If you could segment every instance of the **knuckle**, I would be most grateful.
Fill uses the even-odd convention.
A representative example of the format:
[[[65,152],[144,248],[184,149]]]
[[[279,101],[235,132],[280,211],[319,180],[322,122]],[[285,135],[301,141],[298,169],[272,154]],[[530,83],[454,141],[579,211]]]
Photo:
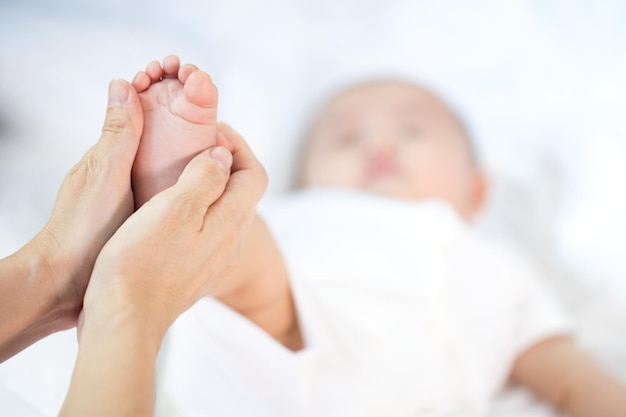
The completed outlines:
[[[215,211],[214,215],[219,218],[221,223],[230,226],[228,228],[237,227],[240,222],[240,215],[241,211],[239,209],[235,209],[222,205],[214,206]]]
[[[225,183],[228,177],[228,172],[219,165],[217,161],[210,159],[206,166],[205,171],[211,178],[219,181]]]
[[[185,197],[183,204],[181,209],[189,216],[203,216],[206,212],[211,202],[198,193],[188,193]]]
[[[85,171],[86,171],[84,164],[82,159],[81,161],[72,167],[68,173],[65,182],[67,184],[71,184],[72,188],[80,189],[84,187],[87,182]]]
[[[86,156],[84,166],[86,182],[96,184],[101,183],[107,179],[112,169],[109,159],[102,155],[103,154],[95,149]]]
[[[104,124],[102,130],[102,134],[118,134],[125,130],[127,126],[127,121],[126,117],[122,114],[114,110],[110,110],[107,116]]]
[[[107,169],[106,164],[92,148],[80,161],[80,162],[73,166],[68,175],[74,183],[75,187],[82,189],[98,181]]]
[[[208,201],[208,204],[212,204],[223,191],[226,185],[229,175],[217,162],[208,158],[203,162],[203,166],[201,171],[202,175],[195,183],[193,189],[191,192]]]
[[[202,218],[208,207],[207,203],[195,193],[188,191],[173,196],[173,198],[169,203],[168,211],[172,214],[172,224],[173,228],[177,229],[187,225],[194,227],[199,224],[201,224]]]
[[[96,176],[101,170],[102,172],[103,165],[101,160],[96,152],[90,152],[87,156],[85,161],[84,168],[86,172],[87,177],[92,177]]]

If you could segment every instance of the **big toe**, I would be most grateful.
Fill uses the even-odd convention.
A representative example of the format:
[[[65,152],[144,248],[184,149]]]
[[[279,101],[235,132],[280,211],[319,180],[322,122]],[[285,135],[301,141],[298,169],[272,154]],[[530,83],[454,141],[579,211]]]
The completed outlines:
[[[185,80],[183,89],[186,99],[192,103],[204,107],[213,108],[217,107],[217,90],[210,76],[205,72],[197,70],[191,73]]]

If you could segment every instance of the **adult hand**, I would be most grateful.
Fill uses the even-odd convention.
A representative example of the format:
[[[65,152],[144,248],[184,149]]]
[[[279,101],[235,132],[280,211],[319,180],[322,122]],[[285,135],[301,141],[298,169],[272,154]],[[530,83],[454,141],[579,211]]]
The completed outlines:
[[[220,124],[218,133],[226,138],[217,143],[231,143],[232,155],[224,146],[217,146],[202,152],[189,163],[176,184],[153,197],[125,222],[105,245],[97,259],[84,301],[85,322],[89,322],[90,316],[107,317],[120,311],[135,314],[145,321],[146,326],[154,326],[157,334],[162,335],[178,316],[202,297],[212,292],[222,279],[228,277],[234,263],[238,262],[241,243],[254,217],[255,208],[267,185],[267,177],[264,169],[243,139],[227,125]]]
[[[61,411],[60,416],[153,416],[155,369],[156,357],[166,330],[178,316],[202,297],[210,293],[221,280],[228,280],[233,265],[239,261],[240,246],[254,218],[255,207],[267,185],[267,178],[264,170],[240,136],[227,126],[219,125],[219,131],[232,145],[232,157],[226,148],[219,146],[204,151],[191,160],[175,185],[159,193],[146,203],[123,224],[105,245],[97,259],[84,301],[83,320],[79,352],[69,392]]]
[[[131,188],[130,175],[143,127],[143,114],[137,94],[130,84],[122,80],[113,80],[109,87],[109,102],[106,116],[100,139],[69,172],[60,188],[51,217],[37,239],[41,247],[47,249],[47,258],[52,260],[51,275],[60,291],[59,297],[75,307],[71,319],[76,320],[96,258],[103,246],[118,228],[134,211],[133,197]]]
[[[83,298],[96,257],[107,240],[133,211],[133,201],[130,183],[130,174],[143,127],[143,114],[137,94],[130,84],[121,80],[115,80],[110,83],[108,108],[100,139],[71,170],[64,180],[58,193],[52,215],[43,230],[16,253],[0,261],[0,362],[48,334],[75,326],[82,304]]]

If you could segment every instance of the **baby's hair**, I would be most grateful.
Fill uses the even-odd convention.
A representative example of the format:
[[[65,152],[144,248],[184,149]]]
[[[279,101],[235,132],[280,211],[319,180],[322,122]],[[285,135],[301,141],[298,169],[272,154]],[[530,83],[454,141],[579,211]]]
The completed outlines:
[[[480,163],[472,137],[465,121],[460,115],[458,111],[454,108],[439,94],[419,83],[403,78],[398,78],[391,77],[387,78],[377,78],[358,82],[350,85],[327,97],[317,105],[314,117],[309,118],[299,143],[296,160],[296,174],[293,182],[289,188],[294,189],[302,188],[303,184],[303,171],[302,167],[310,145],[313,133],[323,114],[325,109],[332,103],[340,97],[354,91],[367,87],[381,85],[399,84],[418,89],[431,95],[437,99],[448,110],[459,129],[462,135],[470,157],[472,162],[475,166],[479,167]]]

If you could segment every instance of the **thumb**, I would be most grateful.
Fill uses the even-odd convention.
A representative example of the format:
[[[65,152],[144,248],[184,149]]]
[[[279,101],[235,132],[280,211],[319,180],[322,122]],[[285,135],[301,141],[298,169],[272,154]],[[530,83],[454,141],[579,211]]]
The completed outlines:
[[[139,98],[134,88],[126,81],[119,79],[113,79],[109,85],[107,111],[100,139],[95,147],[95,151],[103,158],[110,158],[117,163],[121,163],[131,168],[136,154],[143,127],[143,113]]]
[[[197,201],[202,202],[205,210],[217,200],[223,193],[230,174],[233,158],[231,153],[225,147],[219,146],[215,146],[200,153],[189,162],[180,176],[177,182],[172,188],[175,193],[181,193],[191,197]]]

